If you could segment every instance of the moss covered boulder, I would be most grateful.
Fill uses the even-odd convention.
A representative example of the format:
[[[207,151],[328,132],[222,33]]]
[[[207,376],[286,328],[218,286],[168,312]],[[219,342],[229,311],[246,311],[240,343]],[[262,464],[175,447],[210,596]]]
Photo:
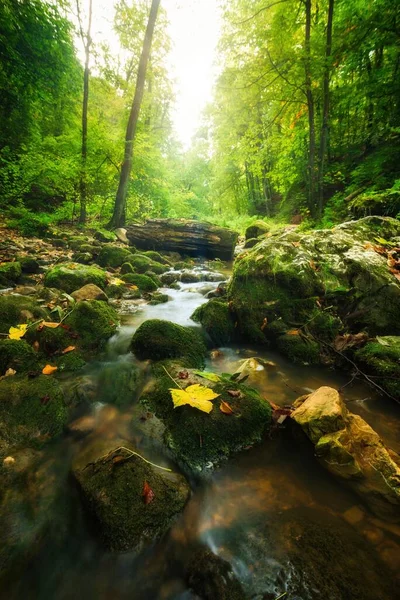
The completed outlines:
[[[213,299],[197,308],[191,317],[193,321],[200,323],[214,344],[218,346],[222,346],[232,342],[235,338],[235,321],[227,303],[217,299]]]
[[[76,304],[74,309],[65,322],[77,335],[77,343],[79,347],[86,351],[102,350],[110,337],[116,332],[119,321],[118,315],[113,308],[103,301],[95,300],[90,301],[82,301]]]
[[[182,364],[169,361],[154,365],[154,381],[143,393],[141,402],[165,424],[165,442],[177,461],[187,470],[193,473],[200,473],[218,466],[222,461],[248,447],[260,442],[269,429],[271,421],[271,406],[256,391],[244,385],[217,377],[217,381],[212,381],[197,374],[192,370],[183,369]],[[178,384],[174,384],[171,377],[184,389],[191,385],[199,384],[212,390],[218,397],[212,401],[213,407],[209,414],[186,404],[174,409],[170,388],[178,389]]]
[[[400,336],[382,336],[374,340],[369,342],[362,348],[355,352],[355,358],[357,362],[367,374],[372,375],[376,377],[375,382],[381,386],[386,392],[396,399],[400,400]]]
[[[7,262],[0,264],[0,282],[8,282],[13,283],[17,281],[22,274],[22,270],[20,262],[17,261],[13,262]]]
[[[46,311],[39,306],[35,299],[23,296],[18,296],[13,294],[11,295],[0,295],[0,333],[8,333],[10,327],[36,320],[46,316]]]
[[[130,284],[137,286],[141,292],[152,292],[157,290],[157,285],[152,278],[147,275],[134,273],[128,273],[122,276],[123,281]]]
[[[22,373],[33,370],[37,367],[38,362],[38,358],[37,354],[29,344],[23,339],[19,340],[5,339],[0,339],[0,376],[5,374],[8,369],[13,369],[18,373]]]
[[[62,391],[59,384],[53,377],[44,375],[33,378],[27,378],[23,376],[16,375],[3,379],[0,383],[0,437],[9,444],[33,443],[40,444],[60,434],[67,420],[67,410],[64,403]]]
[[[79,454],[73,466],[73,473],[80,486],[85,504],[97,522],[97,529],[106,547],[115,552],[138,551],[166,532],[178,514],[183,510],[190,493],[189,487],[185,479],[180,475],[159,469],[148,464],[143,459],[124,450],[118,450],[118,446],[123,446],[129,450],[136,450],[130,443],[122,440],[121,444],[108,441],[102,444],[96,443]]]
[[[395,219],[380,217],[369,217],[357,221],[345,223],[331,230],[317,230],[301,234],[295,230],[274,233],[269,237],[261,239],[255,247],[239,255],[235,262],[232,280],[228,287],[228,300],[237,320],[239,333],[247,339],[260,343],[273,342],[292,359],[303,354],[308,358],[304,362],[315,362],[317,354],[322,354],[339,333],[366,331],[369,335],[400,333],[400,323],[396,316],[400,311],[400,283],[389,269],[386,256],[374,250],[378,244],[385,244],[389,250],[392,246],[390,241],[400,234],[400,222]],[[301,339],[291,341],[286,335],[297,329],[301,329]]]
[[[108,298],[105,292],[100,288],[94,284],[87,284],[81,288],[73,292],[72,292],[71,296],[78,302],[85,300],[98,300],[107,302]]]
[[[144,379],[144,374],[133,359],[132,354],[116,362],[104,363],[100,373],[99,372],[96,397],[98,401],[107,404],[112,404],[122,408],[132,405],[138,396]]]
[[[296,408],[292,414],[292,418],[303,430],[314,445],[315,453],[322,465],[332,473],[346,482],[380,518],[396,521],[400,521],[400,456],[386,448],[378,435],[360,416],[350,413],[338,392],[330,387],[321,387],[306,398],[302,398],[295,404]]]
[[[153,260],[148,256],[141,254],[137,254],[128,261],[134,268],[136,272],[142,274],[148,271],[152,271],[157,274],[161,274],[168,270],[168,267],[165,265],[157,262]]]
[[[47,271],[44,281],[44,285],[51,288],[56,288],[64,291],[70,294],[88,284],[93,284],[104,290],[107,283],[106,273],[97,267],[74,263],[64,263],[55,266]]]
[[[115,268],[119,267],[126,262],[130,262],[134,249],[129,250],[125,248],[119,246],[111,245],[105,245],[101,250],[96,260],[99,265],[103,267],[110,267]]]
[[[133,336],[131,344],[131,349],[138,358],[142,360],[146,359],[159,360],[174,358],[185,359],[186,366],[201,367],[204,363],[204,359],[206,355],[206,348],[201,335],[200,331],[172,323],[164,320],[153,319],[143,322]]]
[[[246,240],[254,239],[266,234],[270,232],[270,226],[266,223],[264,221],[258,220],[247,228],[245,232],[245,236]]]

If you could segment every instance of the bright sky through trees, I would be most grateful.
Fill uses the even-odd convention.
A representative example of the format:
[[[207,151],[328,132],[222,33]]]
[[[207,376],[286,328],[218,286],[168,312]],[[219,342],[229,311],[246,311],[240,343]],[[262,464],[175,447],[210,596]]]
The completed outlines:
[[[191,138],[201,122],[201,113],[205,106],[212,99],[212,88],[215,78],[216,69],[215,64],[216,48],[220,31],[220,13],[218,7],[218,0],[162,0],[162,5],[167,12],[169,21],[169,33],[172,40],[172,50],[169,58],[170,74],[175,81],[176,105],[173,114],[174,125],[179,139],[187,149],[190,144]],[[110,46],[111,51],[118,51],[118,40],[112,29],[112,22],[114,11],[114,0],[98,0],[94,7],[94,34],[96,41],[106,41]]]

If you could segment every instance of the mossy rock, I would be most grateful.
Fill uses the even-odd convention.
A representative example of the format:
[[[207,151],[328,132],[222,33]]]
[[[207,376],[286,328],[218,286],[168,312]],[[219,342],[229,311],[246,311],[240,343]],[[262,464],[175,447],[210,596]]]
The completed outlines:
[[[132,405],[137,398],[144,379],[143,372],[133,360],[125,360],[104,364],[99,375],[98,382],[98,390],[97,397],[98,401],[107,404],[112,404],[121,408]]]
[[[135,273],[136,271],[134,267],[128,262],[124,263],[123,263],[120,270],[120,274],[122,275],[130,273]]]
[[[31,443],[36,445],[44,442],[61,434],[68,417],[67,410],[64,404],[62,391],[58,381],[51,376],[42,375],[32,378],[17,375],[3,379],[0,383],[0,437],[12,444]]]
[[[11,368],[18,373],[23,373],[36,369],[38,362],[38,355],[28,343],[24,340],[0,339],[0,375],[4,375],[7,370]]]
[[[78,350],[74,350],[65,354],[63,354],[54,358],[54,362],[58,369],[58,372],[75,372],[79,371],[86,365],[86,361]]]
[[[179,280],[183,283],[196,283],[201,281],[201,276],[197,273],[192,272],[188,271],[184,271],[180,276]]]
[[[157,305],[165,303],[169,301],[169,296],[166,294],[156,292],[156,293],[151,294],[151,299],[150,297],[149,304],[152,305]]]
[[[22,270],[20,262],[17,261],[13,262],[8,262],[0,265],[0,279],[11,282],[16,282],[22,274]]]
[[[94,233],[94,239],[104,243],[109,243],[117,241],[117,237],[115,233],[105,230],[99,230]]]
[[[145,274],[145,275],[153,280],[153,281],[157,286],[158,287],[162,287],[162,283],[160,277],[155,273],[151,271],[147,271]]]
[[[46,312],[39,306],[35,300],[24,296],[10,295],[0,295],[0,333],[8,333],[10,327],[25,323],[46,317]]]
[[[235,324],[227,303],[217,299],[213,299],[197,308],[191,317],[193,321],[200,323],[213,343],[218,346],[223,346],[233,341],[235,337]]]
[[[145,251],[147,252],[143,252],[143,255],[160,264],[169,266],[171,265],[171,261],[159,253],[155,251]]]
[[[131,262],[132,256],[134,252],[134,249],[129,250],[118,246],[110,245],[105,245],[101,250],[99,254],[96,259],[96,261],[100,266],[104,267],[108,267],[115,268],[120,267],[123,263],[127,262]]]
[[[118,315],[114,309],[106,303],[102,301],[91,300],[93,301],[82,301],[77,303],[73,311],[65,321],[65,324],[71,327],[78,336],[76,341],[79,347],[84,351],[89,351],[102,350],[110,337],[115,334],[119,321]]]
[[[270,226],[268,225],[263,221],[260,220],[258,221],[246,228],[245,235],[246,240],[257,238],[262,235],[268,234],[270,230]]]
[[[384,336],[379,338],[379,341],[373,341],[369,342],[362,348],[355,352],[355,360],[367,374],[373,375],[378,377],[374,381],[380,385],[383,389],[396,399],[400,399],[400,336]]]
[[[188,366],[201,367],[204,363],[204,359],[206,355],[206,348],[201,335],[200,331],[172,323],[164,320],[152,319],[142,323],[132,338],[131,349],[139,359],[143,360],[147,359],[160,360],[174,358],[180,358],[185,359]]]
[[[78,456],[73,466],[73,473],[79,484],[85,503],[97,522],[97,529],[105,546],[110,550],[115,552],[138,551],[166,532],[178,514],[183,510],[190,493],[189,486],[181,475],[166,472],[153,467],[137,456],[132,456],[127,460],[122,459],[128,455],[123,450],[114,454],[123,458],[118,462],[101,458],[109,452],[118,448],[118,443],[107,441],[88,448]],[[145,481],[154,495],[149,502],[144,495]],[[122,441],[120,445],[136,451],[128,442]]]
[[[258,238],[251,238],[247,239],[244,245],[244,247],[245,249],[252,248],[260,241]]]
[[[103,289],[104,289],[107,283],[106,273],[97,267],[84,265],[75,263],[64,263],[55,266],[47,271],[44,282],[44,286],[60,289],[70,294],[75,291],[90,283],[94,284]]]
[[[34,274],[39,273],[40,270],[40,266],[37,260],[33,258],[29,257],[24,257],[19,259],[19,260],[21,267],[23,273]]]
[[[167,266],[160,263],[156,262],[147,256],[143,254],[136,254],[133,258],[129,260],[130,263],[133,267],[137,273],[143,274],[147,271],[152,271],[157,274],[161,274],[168,270]]]
[[[320,361],[320,348],[318,343],[311,339],[305,338],[301,333],[295,334],[288,333],[279,336],[276,343],[279,351],[286,356],[293,362],[303,364],[318,364]]]
[[[151,292],[156,291],[158,287],[151,277],[147,276],[147,275],[131,273],[127,273],[120,278],[127,283],[135,285],[139,288],[140,291],[145,292]]]
[[[140,401],[166,425],[165,441],[177,461],[186,469],[193,473],[198,473],[218,466],[223,460],[260,441],[269,430],[271,422],[271,406],[256,391],[244,385],[228,380],[221,379],[217,382],[212,382],[197,375],[188,369],[188,378],[179,379],[179,373],[183,368],[183,364],[168,361],[153,365],[155,380],[152,387],[146,389]],[[164,367],[183,389],[192,384],[198,384],[210,388],[219,395],[213,402],[213,410],[208,414],[188,405],[174,408],[170,390],[177,387],[165,371]],[[233,411],[230,415],[225,414],[219,409],[222,401],[227,402]],[[232,396],[229,392],[238,392],[238,396]]]
[[[80,264],[87,265],[93,260],[93,256],[91,253],[83,252],[77,252],[72,256],[72,260]]]
[[[106,291],[108,297],[112,299],[118,299],[122,298],[126,290],[125,286],[121,285],[111,284],[107,286]]]
[[[186,568],[186,579],[189,586],[199,597],[205,600],[246,600],[246,595],[229,562],[217,555],[207,548],[200,548],[195,552]]]

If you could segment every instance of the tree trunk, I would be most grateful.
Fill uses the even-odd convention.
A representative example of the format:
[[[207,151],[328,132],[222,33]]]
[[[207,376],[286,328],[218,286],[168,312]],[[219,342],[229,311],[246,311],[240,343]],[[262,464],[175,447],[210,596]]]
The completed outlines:
[[[311,4],[312,0],[305,0],[306,17],[305,38],[305,85],[308,111],[309,133],[308,166],[307,165],[308,193],[308,202],[311,212],[315,215],[315,150],[316,146],[315,139],[315,114],[314,99],[312,89],[311,64],[311,48],[310,44],[311,36]]]
[[[90,0],[89,5],[88,26],[86,36],[84,36],[81,24],[80,25],[82,40],[84,44],[85,54],[84,81],[84,85],[82,109],[82,135],[81,158],[81,163],[80,182],[79,186],[80,192],[80,208],[79,223],[83,225],[86,221],[87,215],[87,133],[88,129],[87,124],[89,89],[89,66],[91,41],[92,7],[92,0]],[[80,21],[79,10],[79,0],[77,0],[77,5],[79,21]]]
[[[115,201],[113,214],[108,227],[111,228],[121,227],[125,222],[127,192],[132,165],[134,140],[137,127],[144,90],[147,67],[151,48],[154,29],[160,2],[160,0],[152,0],[151,7],[138,69],[136,87],[126,132],[124,159],[121,171],[118,189]]]
[[[324,75],[323,86],[323,107],[322,124],[320,140],[319,162],[318,179],[318,216],[321,218],[324,204],[323,187],[323,182],[326,154],[329,135],[329,123],[330,101],[330,79],[332,44],[332,35],[334,4],[334,0],[329,0],[327,27]]]

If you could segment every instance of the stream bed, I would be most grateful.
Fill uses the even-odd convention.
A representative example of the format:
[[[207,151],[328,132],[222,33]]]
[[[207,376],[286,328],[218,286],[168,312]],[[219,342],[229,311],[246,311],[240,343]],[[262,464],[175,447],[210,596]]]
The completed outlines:
[[[9,580],[0,595],[6,600],[75,600],[193,600],[198,598],[188,587],[185,577],[190,549],[197,544],[202,544],[231,564],[235,574],[243,584],[247,597],[258,600],[332,600],[395,600],[400,582],[395,575],[400,570],[400,526],[381,522],[364,508],[359,499],[324,470],[315,459],[311,446],[285,425],[273,432],[270,439],[230,460],[203,482],[192,482],[192,495],[184,511],[166,536],[140,554],[111,554],[101,547],[93,524],[85,513],[69,473],[72,460],[85,441],[82,437],[70,434],[47,447],[44,463],[50,459],[49,478],[61,491],[58,515],[38,553],[32,557],[28,566]],[[91,364],[84,374],[96,397],[91,409],[79,418],[89,420],[97,436],[109,439],[125,438],[133,441],[140,452],[158,464],[176,469],[152,435],[151,419],[143,424],[143,409],[137,403],[121,410],[106,400],[114,392],[124,366],[135,360],[128,352],[129,342],[136,328],[147,318],[162,318],[184,325],[196,326],[189,318],[197,306],[206,301],[203,283],[183,284],[179,290],[160,290],[170,296],[169,303],[153,306],[127,301],[119,304],[123,325],[110,341],[104,360]],[[206,369],[217,373],[234,372],[242,359],[257,356],[276,366],[253,372],[247,383],[279,406],[289,405],[298,397],[323,385],[341,388],[349,409],[360,415],[377,431],[388,446],[400,453],[400,415],[397,405],[377,395],[365,384],[355,381],[348,385],[350,375],[322,368],[296,366],[271,350],[243,345],[221,348],[208,359]],[[22,510],[20,528],[26,526]]]

